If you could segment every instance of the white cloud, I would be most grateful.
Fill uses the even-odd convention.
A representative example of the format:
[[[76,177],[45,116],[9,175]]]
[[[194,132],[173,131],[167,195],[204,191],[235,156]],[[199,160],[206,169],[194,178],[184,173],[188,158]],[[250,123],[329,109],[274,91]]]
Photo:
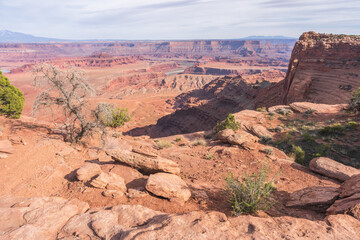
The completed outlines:
[[[7,29],[42,36],[73,39],[174,39],[217,38],[236,38],[251,35],[277,35],[298,36],[304,31],[314,30],[321,32],[346,33],[359,34],[360,26],[360,7],[359,0],[256,0],[249,1],[241,0],[119,0],[39,0],[35,1],[23,0],[0,0],[0,29]]]

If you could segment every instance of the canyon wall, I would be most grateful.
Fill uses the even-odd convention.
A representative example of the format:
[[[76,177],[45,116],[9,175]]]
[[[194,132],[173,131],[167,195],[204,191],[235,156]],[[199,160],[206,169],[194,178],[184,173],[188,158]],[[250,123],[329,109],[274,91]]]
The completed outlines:
[[[288,70],[283,87],[282,101],[286,104],[297,101],[306,101],[331,104],[348,103],[351,96],[351,92],[360,86],[360,36],[321,34],[311,32],[303,34],[295,45],[290,61]]]

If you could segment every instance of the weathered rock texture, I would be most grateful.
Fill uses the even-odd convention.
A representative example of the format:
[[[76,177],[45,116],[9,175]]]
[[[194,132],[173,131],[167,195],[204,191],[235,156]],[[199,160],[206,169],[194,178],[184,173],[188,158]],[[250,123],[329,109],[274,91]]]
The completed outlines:
[[[175,174],[179,174],[180,170],[178,164],[172,161],[158,156],[152,157],[148,155],[124,150],[125,151],[117,150],[109,150],[107,153],[115,160],[129,165],[132,167],[139,169],[144,172],[149,173],[165,172]]]
[[[308,101],[312,102],[332,104],[347,103],[351,97],[351,92],[360,86],[360,36],[333,35],[329,34],[320,34],[312,32],[308,32],[303,34],[295,45],[290,61],[288,70],[284,85],[283,94],[283,102],[286,104],[294,102]]]
[[[180,202],[180,203],[185,202],[191,197],[191,193],[187,185],[179,176],[171,174],[165,173],[157,173],[150,176],[147,182],[146,187],[147,190],[155,195],[170,199],[171,201]]]
[[[344,165],[331,159],[323,157],[319,157],[319,158],[312,159],[309,164],[309,168],[313,171],[334,179],[339,179],[337,180],[343,181],[347,180],[352,176],[358,174],[360,174],[360,170],[354,168],[349,166]]]
[[[87,181],[96,176],[100,174],[101,173],[101,169],[99,165],[98,164],[86,163],[83,167],[79,168],[76,172],[77,179],[80,181]]]
[[[284,238],[289,239],[317,239],[324,240],[333,239],[356,240],[360,234],[360,222],[351,216],[345,215],[330,215],[323,221],[313,221],[305,219],[289,217],[263,218],[248,216],[233,217],[229,220],[224,213],[216,212],[206,212],[198,211],[181,214],[168,214],[152,210],[142,206],[130,205],[122,205],[104,208],[88,209],[88,204],[75,200],[67,200],[60,198],[38,198],[28,199],[9,197],[1,197],[0,202],[0,239],[13,240],[64,239],[62,240],[89,239],[97,240],[104,239],[183,239],[192,239],[196,240],[205,239],[278,239]]]

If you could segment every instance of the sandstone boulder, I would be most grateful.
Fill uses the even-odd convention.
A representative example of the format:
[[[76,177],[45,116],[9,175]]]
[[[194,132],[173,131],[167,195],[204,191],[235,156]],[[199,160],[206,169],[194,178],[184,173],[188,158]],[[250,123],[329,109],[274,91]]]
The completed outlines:
[[[335,201],[327,210],[327,214],[334,214],[343,213],[353,207],[358,204],[360,204],[360,193],[357,193],[353,195],[352,196]]]
[[[248,143],[255,143],[257,140],[257,138],[250,134],[244,131],[240,131],[235,133],[232,129],[224,129],[216,134],[216,138],[221,141],[233,145],[238,145],[243,146],[247,144]]]
[[[329,187],[313,186],[314,187],[309,187],[293,192],[290,196],[290,200],[286,204],[287,208],[288,207],[307,208],[320,211],[325,211],[329,206],[335,202],[339,195],[338,189],[333,187]]]
[[[115,190],[120,191],[124,193],[127,190],[124,179],[118,175],[110,172],[109,174],[102,172],[97,178],[93,179],[90,183],[91,186],[98,188],[110,190]]]
[[[248,131],[252,134],[260,138],[265,137],[272,137],[273,135],[273,133],[272,133],[263,126],[259,124],[247,124],[245,125],[244,125],[247,131]]]
[[[281,109],[290,109],[290,106],[286,105],[275,105],[277,106],[273,106],[268,108],[268,112],[277,112]]]
[[[330,178],[337,179],[341,181],[344,181],[348,179],[352,176],[360,173],[360,170],[354,168],[349,166],[344,165],[331,159],[323,157],[319,157],[319,158],[312,159],[309,164],[309,168],[313,171],[321,174],[326,176]]]
[[[86,163],[85,165],[80,168],[76,171],[76,176],[79,181],[87,181],[100,174],[101,173],[101,169],[99,165],[97,164],[90,163]]]
[[[14,149],[10,141],[8,140],[0,140],[0,152],[4,153],[8,153],[10,154],[14,153]]]
[[[155,195],[170,199],[172,201],[180,202],[181,203],[187,201],[191,197],[191,193],[187,185],[179,176],[171,174],[165,173],[157,173],[150,176],[147,182],[146,187],[147,190]]]
[[[350,196],[357,193],[360,193],[360,174],[358,174],[352,176],[341,185],[340,190],[340,197],[342,198]]]
[[[127,164],[144,172],[149,173],[165,172],[175,174],[179,174],[180,170],[179,165],[173,161],[164,158],[158,157],[151,157],[141,154],[129,151],[109,150],[107,153],[116,161]]]
[[[291,109],[292,109],[296,112],[305,113],[310,110],[311,111],[312,111],[315,113],[324,113],[326,114],[337,113],[344,109],[347,105],[345,104],[338,104],[334,105],[322,104],[307,102],[296,102],[290,104]]]

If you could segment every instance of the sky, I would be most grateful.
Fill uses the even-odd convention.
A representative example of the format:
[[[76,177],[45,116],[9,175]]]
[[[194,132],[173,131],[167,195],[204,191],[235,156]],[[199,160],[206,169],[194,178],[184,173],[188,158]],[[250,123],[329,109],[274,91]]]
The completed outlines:
[[[299,37],[303,32],[310,31],[329,33],[360,34],[360,0],[216,0],[0,0],[0,30],[7,30],[31,34],[37,36],[76,40],[95,39],[153,40],[164,39],[226,39],[239,38],[254,35],[269,36],[280,35],[292,37]]]

